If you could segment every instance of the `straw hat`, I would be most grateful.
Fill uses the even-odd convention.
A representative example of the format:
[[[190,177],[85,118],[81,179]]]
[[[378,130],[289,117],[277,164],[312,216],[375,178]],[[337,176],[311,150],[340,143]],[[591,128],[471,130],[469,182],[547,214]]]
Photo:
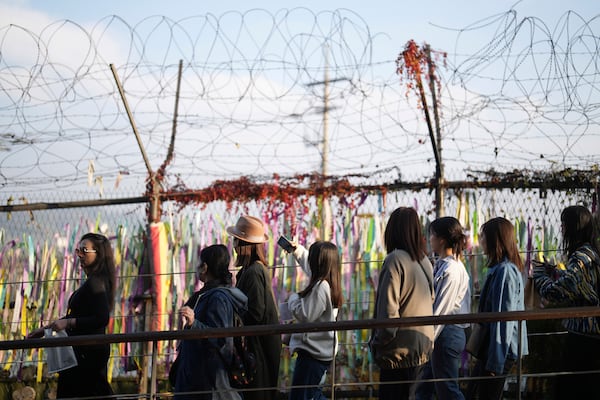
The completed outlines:
[[[270,239],[266,233],[265,235],[265,226],[262,220],[252,216],[244,215],[239,218],[235,226],[227,227],[226,229],[227,233],[239,239],[249,243],[262,243],[266,242]]]

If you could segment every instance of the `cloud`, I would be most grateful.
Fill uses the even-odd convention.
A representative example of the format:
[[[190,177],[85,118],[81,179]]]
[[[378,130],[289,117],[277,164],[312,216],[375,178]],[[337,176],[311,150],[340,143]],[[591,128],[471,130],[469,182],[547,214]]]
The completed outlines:
[[[94,26],[80,25],[72,21],[64,20],[56,20],[50,16],[41,12],[27,8],[23,5],[5,4],[0,4],[0,34],[2,54],[2,63],[9,65],[28,66],[34,68],[41,64],[50,62],[64,68],[76,71],[88,64],[95,58],[101,55],[103,59],[111,59],[118,60],[123,58],[119,39],[105,31],[105,26],[121,20],[111,18],[102,20]]]

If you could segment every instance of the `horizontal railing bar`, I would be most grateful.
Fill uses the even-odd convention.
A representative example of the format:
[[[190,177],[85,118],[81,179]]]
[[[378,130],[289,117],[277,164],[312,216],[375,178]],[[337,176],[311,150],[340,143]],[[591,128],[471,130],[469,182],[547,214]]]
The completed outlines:
[[[534,190],[534,189],[555,191],[574,190],[590,190],[595,188],[595,181],[576,181],[568,179],[561,181],[553,181],[550,188],[548,182],[531,180],[527,182],[527,187],[524,187],[522,182],[514,181],[499,181],[491,179],[485,180],[474,179],[472,180],[444,181],[443,187],[447,189],[501,189]],[[0,213],[76,208],[99,206],[144,203],[149,203],[151,196],[146,195],[133,197],[109,199],[99,199],[78,201],[56,202],[41,202],[21,204],[0,205]],[[417,182],[396,182],[391,184],[373,185],[360,185],[356,187],[357,191],[379,192],[383,189],[390,191],[411,190],[415,191],[432,189],[436,186],[433,180]],[[164,201],[176,201],[180,198],[190,198],[207,188],[202,189],[168,193],[164,192],[159,193],[160,199]]]
[[[0,205],[0,213],[33,211],[78,208],[101,206],[109,206],[131,204],[145,203],[149,202],[149,197],[145,196],[114,199],[101,199],[65,202],[42,202],[22,204],[6,205]]]
[[[387,319],[372,319],[337,321],[333,322],[278,324],[224,328],[190,329],[171,331],[138,332],[115,334],[105,334],[51,338],[27,339],[0,341],[0,350],[23,349],[60,346],[136,342],[179,340],[237,336],[253,336],[310,332],[374,329],[396,327],[401,328],[413,326],[458,324],[484,322],[506,321],[541,320],[600,316],[600,307],[590,307],[555,308],[521,311],[479,313]]]

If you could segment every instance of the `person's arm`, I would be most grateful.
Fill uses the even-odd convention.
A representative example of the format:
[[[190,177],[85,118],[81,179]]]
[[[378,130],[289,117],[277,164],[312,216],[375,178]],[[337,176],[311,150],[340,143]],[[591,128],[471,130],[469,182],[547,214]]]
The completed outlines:
[[[310,267],[308,261],[308,250],[303,246],[294,242],[295,248],[293,255],[305,274],[309,277],[311,276],[311,272]]]
[[[27,334],[26,339],[36,338],[40,338],[44,336],[46,329],[51,329],[54,331],[59,331],[67,329],[71,329],[75,327],[76,318],[62,318],[57,320],[56,320],[41,328],[36,329]]]
[[[503,373],[504,366],[514,335],[518,328],[518,321],[497,321],[489,324],[490,328],[490,339],[487,362],[485,367],[486,371],[491,372],[498,375]],[[489,294],[492,307],[491,312],[501,312],[514,311],[518,310],[519,298],[518,300],[520,286],[518,280],[522,279],[520,274],[516,268],[512,268],[505,266],[502,271],[498,271],[498,273]]]
[[[556,305],[598,305],[598,295],[593,287],[585,277],[586,271],[590,266],[585,263],[586,257],[582,255],[578,250],[569,257],[566,269],[559,274],[555,281],[545,273],[542,268],[535,268],[533,277],[536,288],[537,287],[542,298]]]
[[[233,322],[233,308],[231,303],[224,293],[214,293],[208,296],[204,316],[200,316],[196,311],[196,318],[190,329],[222,328],[225,327],[231,327]],[[225,340],[224,338],[211,338],[207,340],[215,347],[219,348]]]
[[[396,264],[400,261],[392,256],[388,255],[384,261],[379,281],[377,293],[376,306],[377,312],[375,316],[376,319],[383,319],[396,318],[400,317],[399,312],[400,306],[399,302],[400,296],[401,268]],[[374,330],[376,343],[385,344],[394,338],[397,332],[397,328],[393,327],[378,329]]]
[[[110,316],[110,299],[104,281],[95,277],[90,277],[78,291],[78,311],[77,316],[70,315],[56,320],[44,327],[36,329],[27,335],[27,338],[38,338],[43,336],[45,328],[50,328],[55,331],[59,331],[67,329],[76,331],[82,333],[93,332],[99,329],[104,328],[108,325]]]
[[[327,310],[328,302],[330,303],[330,290],[329,285],[326,281],[322,281],[318,284],[316,284],[308,295],[302,298],[296,293],[292,294],[288,302],[288,306],[294,318],[299,322],[312,322],[317,321],[320,316]]]

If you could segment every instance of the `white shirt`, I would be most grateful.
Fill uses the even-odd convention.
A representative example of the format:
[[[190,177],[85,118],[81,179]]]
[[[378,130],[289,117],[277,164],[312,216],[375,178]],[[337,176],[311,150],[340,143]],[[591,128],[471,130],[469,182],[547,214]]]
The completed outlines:
[[[433,315],[443,315],[466,314],[471,312],[470,278],[463,263],[452,256],[447,256],[446,258],[438,259],[434,266],[434,281],[435,297],[433,307]],[[434,336],[436,339],[445,325],[436,325],[434,328]],[[468,324],[458,324],[456,325],[464,328],[468,327]]]

